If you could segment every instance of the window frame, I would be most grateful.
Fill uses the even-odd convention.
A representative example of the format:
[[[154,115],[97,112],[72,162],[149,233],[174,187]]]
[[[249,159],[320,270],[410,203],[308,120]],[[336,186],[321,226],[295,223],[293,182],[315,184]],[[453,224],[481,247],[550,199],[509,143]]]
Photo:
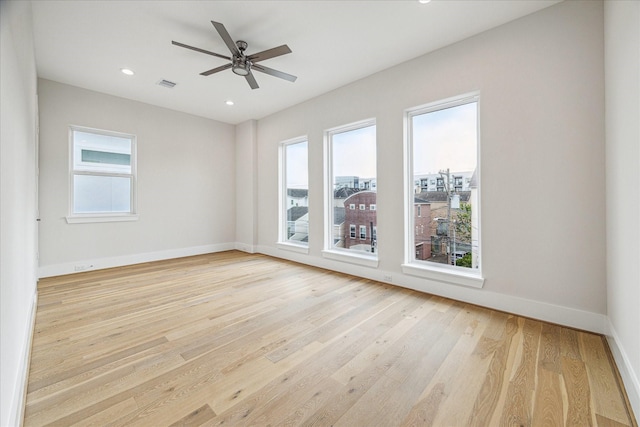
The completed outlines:
[[[410,275],[446,283],[477,288],[483,288],[484,280],[482,274],[481,225],[481,187],[480,183],[481,169],[481,121],[481,105],[480,92],[476,91],[407,109],[404,114],[404,146],[405,216],[404,220],[405,230],[405,253],[402,268],[403,273]],[[476,167],[477,191],[478,245],[478,251],[479,257],[478,268],[472,269],[443,264],[432,263],[415,259],[414,210],[414,198],[415,190],[414,186],[413,155],[413,136],[412,117],[476,102],[477,108],[477,143],[476,147],[477,153]]]
[[[303,135],[280,142],[279,147],[279,173],[278,177],[279,183],[279,214],[278,239],[276,243],[278,248],[300,253],[308,254],[309,250],[309,242],[298,242],[289,240],[287,235],[288,227],[287,209],[291,207],[287,205],[287,179],[286,175],[287,167],[287,155],[286,150],[288,146],[303,143],[307,143],[307,178],[309,174],[309,141],[308,136]]]
[[[137,221],[139,217],[137,209],[137,137],[133,134],[74,125],[70,125],[68,130],[69,148],[69,183],[68,214],[66,218],[67,223],[71,224],[76,223],[93,223],[108,222]],[[130,208],[129,212],[102,212],[80,213],[74,212],[75,199],[74,180],[75,176],[101,176],[130,178]],[[94,134],[104,136],[108,136],[129,139],[131,144],[130,163],[130,172],[116,172],[75,169],[76,143],[74,139],[74,132],[81,132]]]
[[[377,250],[374,254],[355,251],[341,248],[335,248],[333,244],[333,232],[334,228],[333,219],[334,212],[333,205],[333,166],[332,162],[333,158],[333,136],[339,134],[356,130],[372,126],[376,127],[375,148],[377,152],[378,145],[377,140],[378,136],[376,118],[370,118],[364,120],[358,121],[328,129],[324,131],[323,157],[325,178],[324,191],[325,195],[324,218],[324,227],[325,231],[324,242],[324,247],[321,253],[324,258],[345,262],[361,266],[377,268],[379,262],[377,254]],[[376,181],[377,179],[377,163],[376,165]]]

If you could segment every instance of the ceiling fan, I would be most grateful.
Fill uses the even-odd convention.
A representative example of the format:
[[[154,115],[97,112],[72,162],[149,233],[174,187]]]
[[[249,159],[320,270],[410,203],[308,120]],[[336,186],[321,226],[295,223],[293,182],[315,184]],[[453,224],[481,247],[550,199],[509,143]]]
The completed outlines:
[[[234,73],[241,76],[244,76],[251,88],[256,89],[259,87],[255,78],[251,70],[257,71],[293,82],[297,79],[297,77],[256,63],[265,60],[293,52],[287,45],[283,45],[250,55],[244,54],[248,46],[247,42],[240,40],[234,42],[223,24],[212,21],[211,22],[229,49],[232,55],[231,57],[184,44],[176,41],[172,41],[173,46],[174,45],[228,60],[232,62],[203,72],[199,75],[207,76],[231,68]]]

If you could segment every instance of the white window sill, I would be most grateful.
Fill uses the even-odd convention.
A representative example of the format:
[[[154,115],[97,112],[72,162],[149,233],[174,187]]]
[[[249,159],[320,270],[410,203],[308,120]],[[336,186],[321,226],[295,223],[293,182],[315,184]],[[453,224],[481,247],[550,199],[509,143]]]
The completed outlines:
[[[276,244],[279,249],[290,251],[298,253],[308,254],[309,253],[309,249],[308,245],[305,245],[287,242],[277,242]]]
[[[85,223],[95,223],[114,222],[133,221],[137,221],[140,217],[136,214],[107,214],[103,215],[81,215],[67,216],[66,220],[68,224]]]
[[[421,263],[408,263],[402,265],[402,271],[405,274],[438,281],[446,283],[471,287],[478,288],[482,288],[484,283],[484,278],[480,275],[478,270],[471,270],[467,272],[456,269],[436,266],[428,266]]]
[[[378,268],[378,260],[377,256],[373,255],[369,255],[361,253],[355,251],[343,250],[323,250],[322,254],[324,258],[330,259],[353,264],[374,268]]]

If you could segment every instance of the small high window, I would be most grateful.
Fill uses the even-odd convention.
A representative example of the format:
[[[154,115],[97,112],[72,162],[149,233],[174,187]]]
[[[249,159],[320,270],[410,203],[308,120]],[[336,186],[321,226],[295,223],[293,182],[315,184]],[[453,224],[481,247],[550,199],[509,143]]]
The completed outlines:
[[[72,126],[70,130],[70,146],[71,152],[70,207],[67,222],[90,222],[136,220],[136,139],[134,135]]]

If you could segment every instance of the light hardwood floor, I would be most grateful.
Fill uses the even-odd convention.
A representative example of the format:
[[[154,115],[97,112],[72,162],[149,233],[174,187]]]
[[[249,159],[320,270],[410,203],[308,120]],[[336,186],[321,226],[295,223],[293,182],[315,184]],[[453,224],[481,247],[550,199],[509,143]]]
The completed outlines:
[[[167,426],[172,425],[237,426],[241,425],[396,426],[440,425],[445,426],[636,426],[603,337],[363,279],[257,255],[232,251],[41,280],[28,388],[25,425]]]

